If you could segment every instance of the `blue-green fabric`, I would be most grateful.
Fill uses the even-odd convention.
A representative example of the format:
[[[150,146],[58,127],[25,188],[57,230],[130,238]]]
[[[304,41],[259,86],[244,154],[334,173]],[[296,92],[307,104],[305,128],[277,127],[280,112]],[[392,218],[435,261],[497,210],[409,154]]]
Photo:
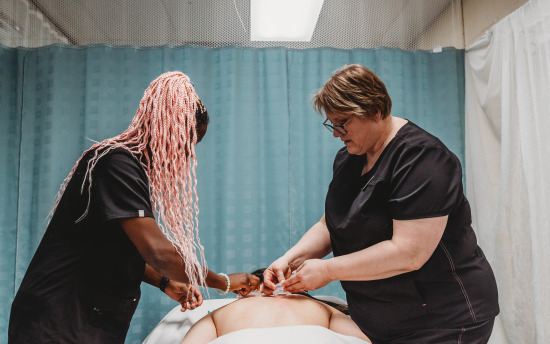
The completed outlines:
[[[363,64],[378,74],[386,84],[393,101],[393,115],[409,119],[437,136],[464,162],[464,51],[449,48],[440,53],[391,49],[351,50],[324,49],[292,50],[284,48],[254,49],[234,47],[211,49],[192,46],[151,48],[92,46],[85,47],[51,46],[37,49],[11,49],[0,47],[0,233],[0,265],[2,280],[0,284],[0,341],[5,343],[11,302],[45,229],[45,219],[52,206],[58,188],[82,152],[96,141],[117,135],[128,126],[149,83],[164,71],[179,70],[189,75],[210,115],[210,124],[205,138],[197,147],[198,162],[199,228],[209,267],[214,271],[232,273],[265,267],[294,244],[323,215],[325,194],[331,179],[333,157],[342,144],[321,125],[323,119],[312,110],[311,97],[338,67],[351,63]],[[126,343],[140,343],[157,323],[176,303],[153,287],[144,284],[142,298],[128,334]],[[345,298],[339,284],[334,282],[315,293]],[[218,296],[210,290],[210,297]]]
[[[19,148],[21,128],[19,112],[17,110],[20,103],[17,90],[21,87],[18,84],[18,52],[14,49],[0,49],[0,210],[0,317],[0,342],[7,342],[6,334],[9,315],[9,310],[16,288],[15,273],[18,214],[19,157],[20,153]]]

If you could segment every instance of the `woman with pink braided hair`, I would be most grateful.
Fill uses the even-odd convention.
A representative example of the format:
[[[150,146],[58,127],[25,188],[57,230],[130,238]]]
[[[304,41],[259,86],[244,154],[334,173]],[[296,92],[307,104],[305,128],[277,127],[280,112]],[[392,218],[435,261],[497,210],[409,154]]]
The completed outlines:
[[[206,134],[209,117],[188,76],[180,72],[168,72],[155,79],[146,90],[132,123],[122,134],[95,144],[82,155],[60,188],[47,230],[30,264],[12,305],[8,338],[9,343],[123,343],[139,299],[141,281],[157,286],[170,297],[182,304],[182,311],[195,308],[202,303],[202,296],[196,285],[218,288],[225,293],[232,291],[245,295],[259,286],[259,278],[245,273],[217,274],[207,269],[203,249],[198,236],[198,201],[196,191],[196,163],[195,146]]]

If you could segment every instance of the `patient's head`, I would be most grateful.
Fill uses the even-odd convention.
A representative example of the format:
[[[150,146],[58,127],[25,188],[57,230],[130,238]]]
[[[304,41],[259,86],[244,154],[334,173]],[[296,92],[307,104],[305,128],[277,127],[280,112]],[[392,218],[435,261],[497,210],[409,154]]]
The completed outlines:
[[[253,275],[258,277],[259,279],[260,277],[260,283],[263,283],[263,273],[266,269],[267,268],[263,268],[256,270],[251,273]]]
[[[341,304],[321,299],[316,298],[312,296],[307,293],[294,293],[296,294],[303,295],[328,305],[334,308],[347,315],[349,315],[349,313],[348,306],[345,304]],[[263,286],[263,274],[266,269],[267,268],[262,268],[252,272],[251,274],[260,278],[260,285],[261,283],[260,289],[260,291]]]

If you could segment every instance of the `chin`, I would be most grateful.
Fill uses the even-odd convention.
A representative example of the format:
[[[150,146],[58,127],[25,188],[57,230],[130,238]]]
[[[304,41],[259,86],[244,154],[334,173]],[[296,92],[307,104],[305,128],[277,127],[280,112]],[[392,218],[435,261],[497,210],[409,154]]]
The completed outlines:
[[[347,150],[349,154],[356,155],[360,155],[358,151],[353,147],[347,147]]]

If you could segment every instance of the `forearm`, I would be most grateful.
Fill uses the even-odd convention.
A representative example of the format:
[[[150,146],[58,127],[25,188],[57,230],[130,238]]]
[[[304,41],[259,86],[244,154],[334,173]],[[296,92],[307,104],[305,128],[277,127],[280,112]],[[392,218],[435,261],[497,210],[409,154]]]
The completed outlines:
[[[284,270],[286,274],[282,285],[284,290],[295,293],[301,290],[315,290],[324,286],[333,281],[364,281],[384,279],[408,272],[420,269],[429,259],[437,247],[444,232],[447,220],[447,216],[413,220],[393,220],[393,235],[391,239],[376,244],[359,251],[325,260],[321,259],[309,259],[303,262],[293,275],[289,276],[288,269]],[[285,264],[289,260],[280,260],[279,265]],[[266,282],[264,273],[264,286]],[[274,284],[269,288],[274,289]]]
[[[258,278],[245,273],[232,273],[227,275],[227,278],[224,276],[207,269],[206,268],[205,283],[207,287],[218,289],[223,292],[228,291],[242,290],[246,296],[251,290],[256,289],[259,282]],[[158,271],[156,274],[154,272],[149,274],[152,283],[160,283],[160,278],[158,272],[172,280],[185,283],[189,283],[182,261],[180,256],[179,261],[176,258],[171,264],[169,260],[164,261],[161,268],[157,269],[152,266],[152,269]],[[229,278],[229,283],[226,279]],[[203,269],[203,267],[198,268]]]
[[[169,279],[184,283],[189,283],[189,278],[186,273],[186,265],[190,262],[185,262],[170,241],[164,235],[160,230],[154,219],[146,217],[144,218],[136,218],[120,219],[119,221],[122,227],[130,239],[136,247],[147,264],[155,271],[159,274],[168,277]],[[147,278],[158,277],[155,274],[144,276],[144,280]],[[151,274],[151,271],[146,267],[145,274]]]
[[[143,282],[147,283],[153,286],[158,287],[162,278],[162,275],[152,268],[150,265],[146,264],[143,278]]]
[[[342,281],[362,281],[375,280],[387,278],[415,270],[410,263],[409,256],[405,254],[394,244],[390,240],[381,242],[366,249],[360,251],[326,260],[328,275],[331,281],[339,280]]]
[[[360,251],[346,255],[337,257],[327,260],[327,272],[331,280],[374,280],[392,277],[404,273],[420,269],[430,258],[440,242],[447,223],[448,216],[411,220],[393,220],[393,236],[391,240],[386,240]]]
[[[130,218],[119,220],[122,227],[147,264],[143,279],[148,283],[155,285],[159,282],[161,277],[165,276],[171,280],[183,283],[190,283],[189,276],[206,273],[205,280],[206,285],[210,287],[220,289],[226,291],[229,284],[230,291],[239,290],[244,295],[256,288],[259,282],[259,278],[243,273],[235,273],[228,276],[230,283],[228,283],[225,276],[219,275],[209,270],[204,271],[204,268],[200,266],[188,266],[185,264],[194,264],[192,259],[191,262],[184,260],[168,239],[164,235],[160,230],[153,218]],[[193,283],[200,282],[194,280]]]
[[[205,281],[206,285],[211,288],[215,288],[223,291],[226,290],[227,286],[227,281],[224,276],[218,274],[208,269],[207,274]]]
[[[149,274],[146,278],[153,278],[153,284],[158,276],[165,276],[172,280],[184,283],[189,283],[189,277],[187,276],[185,263],[182,258],[173,246],[168,247],[158,248],[154,253],[144,257],[146,262],[146,268],[145,272]],[[144,281],[147,282],[144,276]],[[150,271],[147,267],[149,265]]]
[[[322,258],[329,254],[332,250],[330,240],[330,236],[325,221],[324,214],[320,221],[311,227],[298,242],[282,256],[290,263],[292,269],[295,269],[308,259]]]
[[[186,275],[182,259],[175,249],[174,251],[177,256],[170,260],[167,254],[168,259],[164,260],[160,265],[158,270],[155,269],[146,264],[146,272],[144,277],[144,281],[155,286],[155,283],[159,283],[163,275],[167,277],[181,282],[188,283],[189,281]],[[208,269],[207,270],[205,281],[206,286],[222,290],[226,290],[227,283],[226,278]],[[152,283],[145,279],[146,276]]]

